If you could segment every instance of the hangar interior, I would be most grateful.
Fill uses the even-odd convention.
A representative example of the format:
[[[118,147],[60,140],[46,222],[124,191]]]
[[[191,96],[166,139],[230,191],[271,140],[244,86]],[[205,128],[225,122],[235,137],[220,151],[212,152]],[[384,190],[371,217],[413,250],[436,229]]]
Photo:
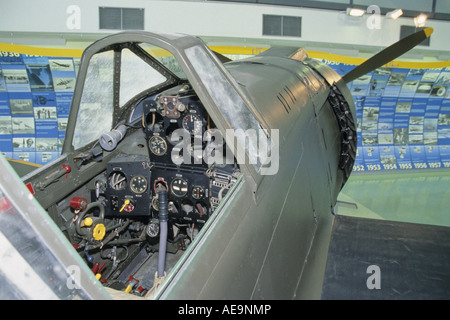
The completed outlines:
[[[121,1],[117,0],[45,1],[1,1],[0,10],[0,151],[8,158],[41,166],[57,158],[60,153],[81,55],[84,49],[97,40],[113,33],[136,30],[170,33],[180,33],[198,36],[212,49],[234,60],[256,55],[272,46],[293,46],[305,48],[309,57],[320,59],[342,75],[389,45],[422,28],[431,27],[435,30],[428,40],[389,64],[349,84],[355,103],[358,122],[358,152],[352,175],[338,197],[337,215],[435,226],[450,227],[450,188],[450,62],[450,2],[446,0],[409,1],[405,0],[335,0],[331,1],[313,0],[251,1],[143,0]],[[360,9],[360,16],[351,16],[350,8]],[[438,297],[448,296],[448,292],[438,292]],[[332,287],[327,298],[335,298]],[[444,233],[443,240],[450,235]],[[448,247],[441,247],[443,253]]]

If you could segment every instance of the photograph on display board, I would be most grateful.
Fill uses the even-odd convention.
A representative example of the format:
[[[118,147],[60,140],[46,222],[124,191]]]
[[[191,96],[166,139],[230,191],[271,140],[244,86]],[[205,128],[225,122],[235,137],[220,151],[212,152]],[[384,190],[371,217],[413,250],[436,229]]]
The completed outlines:
[[[438,125],[447,126],[445,125],[450,125],[450,114],[439,114],[438,123]]]
[[[25,66],[27,71],[30,84],[31,91],[53,91],[53,80],[50,72],[50,68],[48,64],[30,64]]]
[[[20,67],[21,66],[17,66],[17,68],[4,68],[3,73],[3,77],[4,75],[5,83],[9,86],[6,88],[10,89],[12,85],[19,84],[17,85],[24,84],[28,84],[29,82],[28,76],[26,71],[25,69]]]
[[[368,95],[373,96],[382,96],[384,91],[385,85],[386,87],[387,80],[382,78],[378,78],[375,76],[374,76],[371,81],[369,87],[369,91]]]
[[[56,107],[34,107],[34,116],[36,120],[56,120],[57,118],[57,116]]]
[[[437,132],[424,132],[424,145],[437,145],[438,143],[438,137]]]
[[[54,83],[55,91],[73,91],[75,87],[75,78],[54,78]]]
[[[395,112],[398,113],[410,113],[411,109],[412,102],[408,101],[398,101],[397,103]]]
[[[445,86],[434,86],[431,92],[431,96],[434,97],[444,97],[447,91],[447,87]]]
[[[433,82],[425,81],[421,81],[418,86],[416,90],[416,94],[420,95],[424,95],[425,96],[430,94],[433,86]]]
[[[29,137],[14,137],[12,138],[14,151],[35,151],[35,137],[27,136]]]
[[[8,92],[30,92],[30,86],[28,77],[27,72],[24,65],[3,65],[3,75],[5,82],[6,88]]]
[[[36,151],[57,151],[57,147],[58,141],[57,143],[57,138],[36,138]]]
[[[393,134],[389,133],[385,133],[383,134],[379,134],[378,137],[378,144],[381,145],[393,145],[394,143],[394,139]],[[387,149],[390,150],[392,149]]]
[[[378,119],[379,111],[379,107],[364,107],[363,112],[363,121],[368,121],[372,120],[373,121],[377,121]]]
[[[419,80],[417,79],[406,79],[403,83],[400,94],[402,96],[413,96],[417,90],[417,88],[419,84]]]
[[[8,135],[12,134],[12,127],[11,116],[0,116],[0,135]]]
[[[408,143],[408,128],[394,128],[394,144],[397,145],[407,145]]]
[[[358,96],[363,96],[367,95],[367,92],[370,86],[371,76],[372,75],[368,74],[358,78],[354,80],[351,87],[351,91],[352,95]]]
[[[384,89],[383,96],[392,96],[396,97],[399,96],[403,86],[404,79],[405,79],[407,74],[407,70],[397,68],[393,68],[391,72]]]
[[[74,67],[73,60],[69,58],[67,59],[63,59],[53,58],[48,60],[49,61],[49,65],[52,72],[65,71],[74,72]]]
[[[30,98],[28,94],[24,94],[23,96],[15,95],[10,94],[9,104],[12,116],[13,115],[33,115],[33,108],[32,101],[31,96]]]
[[[1,64],[0,66],[0,92],[3,91],[7,91],[6,83],[5,80],[2,69]]]
[[[369,87],[369,91],[368,95],[373,96],[382,96],[391,72],[391,68],[379,68],[374,71]]]
[[[12,120],[12,130],[14,135],[19,134],[34,134],[35,132],[35,125],[34,118],[30,117],[13,117]]]
[[[387,82],[387,86],[401,86],[406,76],[406,73],[402,72],[392,72]]]

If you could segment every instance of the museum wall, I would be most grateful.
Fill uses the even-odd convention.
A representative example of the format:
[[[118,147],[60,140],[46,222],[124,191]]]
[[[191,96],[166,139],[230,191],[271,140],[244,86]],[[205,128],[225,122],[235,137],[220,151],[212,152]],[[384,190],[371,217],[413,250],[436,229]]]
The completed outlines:
[[[59,156],[64,137],[78,67],[82,50],[73,48],[84,47],[93,42],[91,37],[98,38],[118,30],[100,30],[98,6],[123,7],[123,1],[78,1],[74,8],[72,1],[33,1],[17,0],[3,3],[0,15],[0,68],[0,152],[9,158],[40,164],[45,164]],[[426,24],[435,29],[428,47],[420,46],[420,50],[429,51],[431,55],[415,62],[399,60],[356,80],[349,84],[356,105],[358,122],[358,151],[354,171],[368,171],[441,168],[450,166],[450,62],[434,58],[434,62],[426,62],[436,52],[450,53],[450,23],[442,21],[430,21]],[[127,7],[145,8],[145,29],[157,32],[179,32],[201,36],[217,51],[229,55],[234,59],[257,53],[281,41],[280,37],[262,36],[262,14],[302,16],[301,38],[281,37],[290,45],[325,47],[331,44],[354,45],[356,49],[366,46],[388,46],[399,39],[400,24],[412,25],[411,18],[401,18],[395,21],[381,18],[380,29],[368,29],[367,18],[352,21],[346,20],[338,12],[274,6],[195,1],[168,1],[134,0],[127,2]],[[336,55],[321,51],[307,50],[310,57],[320,59],[342,75],[365,60],[351,56]],[[63,45],[38,45],[45,42],[45,35],[59,33],[63,39],[71,39]],[[19,34],[27,34],[27,39],[39,43],[32,47],[17,45]],[[23,7],[34,15],[23,15]]]

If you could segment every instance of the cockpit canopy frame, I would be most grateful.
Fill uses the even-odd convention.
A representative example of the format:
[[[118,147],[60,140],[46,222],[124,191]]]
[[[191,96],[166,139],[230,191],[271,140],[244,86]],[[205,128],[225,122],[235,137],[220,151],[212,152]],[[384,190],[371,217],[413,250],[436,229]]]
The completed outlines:
[[[247,139],[245,135],[228,135],[234,130],[242,129],[246,133],[249,129],[259,132],[263,131],[270,140],[270,131],[249,98],[240,89],[238,84],[218,59],[200,39],[192,36],[176,34],[157,34],[146,32],[125,32],[109,36],[90,45],[83,53],[71,107],[63,149],[63,153],[72,152],[92,145],[103,132],[107,132],[113,128],[130,112],[129,108],[145,96],[171,86],[188,81],[199,97],[205,108],[228,144],[234,146],[232,151],[245,150],[245,158],[241,162],[241,170],[256,191],[257,182],[261,179],[260,170],[263,164],[260,160],[255,164],[247,160],[255,153],[257,146]],[[128,55],[140,58],[138,66],[131,67],[127,59],[122,58]],[[144,64],[150,66],[151,74],[161,76],[153,82],[151,77],[145,77]],[[107,67],[103,66],[100,57],[105,59]],[[131,88],[133,83],[137,86],[137,90]],[[89,132],[88,127],[92,128],[94,132]]]

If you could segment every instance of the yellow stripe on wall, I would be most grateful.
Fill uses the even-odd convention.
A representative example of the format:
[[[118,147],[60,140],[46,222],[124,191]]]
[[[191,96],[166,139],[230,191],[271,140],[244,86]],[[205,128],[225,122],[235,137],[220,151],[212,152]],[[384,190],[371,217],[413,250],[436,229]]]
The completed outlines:
[[[383,66],[385,67],[408,68],[412,69],[419,68],[417,69],[424,68],[430,69],[435,68],[441,68],[450,67],[450,61],[430,62],[419,62],[399,61],[395,60]],[[359,65],[368,59],[350,57],[334,54],[315,51],[307,51],[309,57],[311,58],[324,59],[341,63],[353,65]]]
[[[46,48],[12,44],[4,43],[0,43],[0,51],[34,55],[56,57],[69,57],[76,58],[81,57],[83,50],[79,49],[68,49]],[[359,65],[368,59],[350,57],[323,52],[306,50],[310,58],[322,59],[352,65]],[[236,46],[210,46],[210,49],[222,54],[251,55],[256,55],[268,49],[264,47]],[[450,67],[450,61],[430,62],[393,61],[383,66],[387,67],[410,68],[441,68]]]
[[[269,48],[263,47],[253,47],[243,46],[245,47],[239,46],[209,46],[210,49],[217,52],[221,54],[226,54],[247,55],[256,55],[268,49]]]
[[[23,54],[43,56],[58,57],[65,57],[74,58],[81,57],[83,50],[79,49],[68,49],[46,48],[36,47],[21,45],[12,44],[4,43],[0,43],[0,51],[12,52],[17,53]]]

